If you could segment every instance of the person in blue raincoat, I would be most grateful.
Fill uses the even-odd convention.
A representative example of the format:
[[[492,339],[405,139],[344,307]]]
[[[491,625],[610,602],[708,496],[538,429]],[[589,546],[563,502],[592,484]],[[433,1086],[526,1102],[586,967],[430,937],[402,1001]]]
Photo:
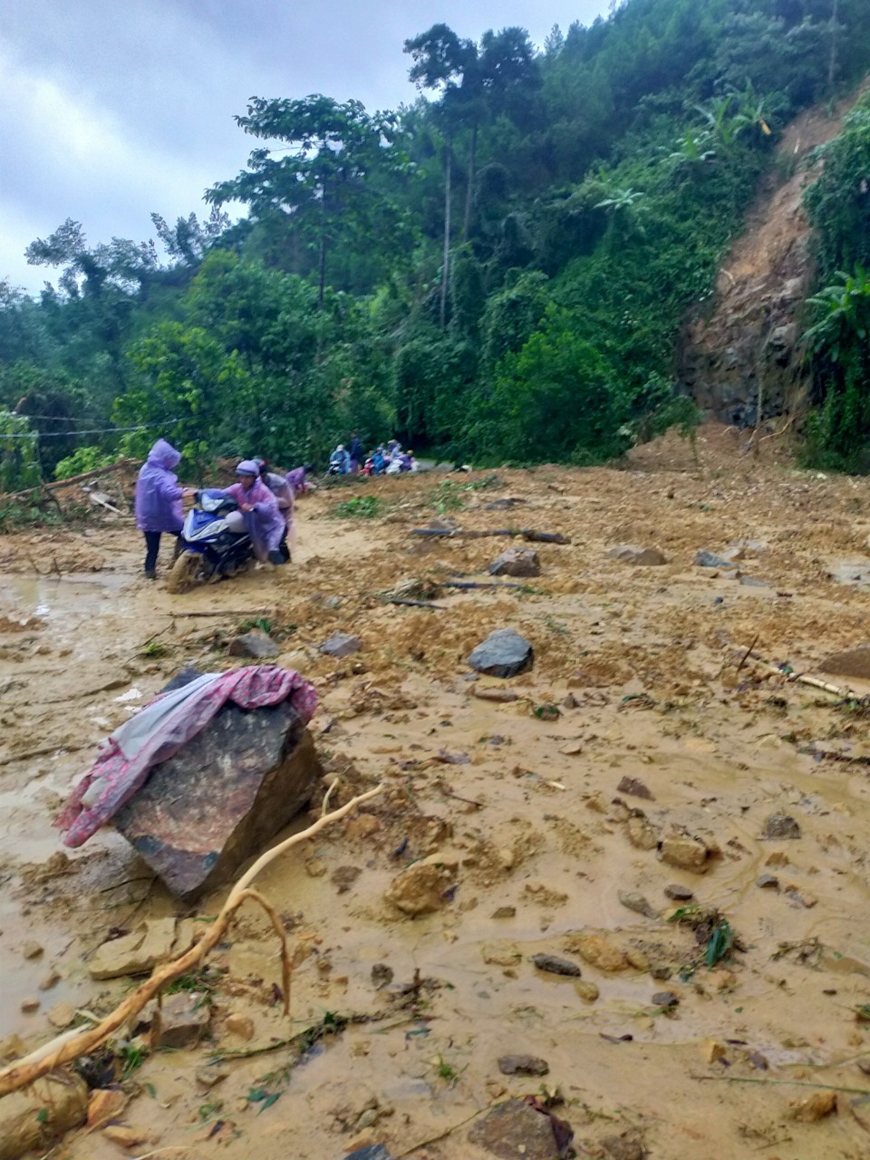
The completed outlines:
[[[158,439],[150,450],[147,460],[140,470],[135,490],[135,514],[137,526],[143,533],[146,545],[144,572],[147,579],[155,579],[161,535],[167,533],[178,536],[183,526],[182,497],[192,494],[192,490],[181,487],[172,469],[180,463],[181,455],[167,440]]]

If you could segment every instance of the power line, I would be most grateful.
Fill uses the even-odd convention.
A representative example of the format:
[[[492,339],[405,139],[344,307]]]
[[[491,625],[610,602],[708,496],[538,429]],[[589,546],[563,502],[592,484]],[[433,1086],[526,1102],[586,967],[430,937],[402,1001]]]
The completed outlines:
[[[76,435],[86,435],[109,434],[132,432],[174,425],[184,420],[178,419],[135,426],[55,432],[31,432],[21,433],[15,432],[5,433],[0,430],[0,442],[9,439],[35,439]]]

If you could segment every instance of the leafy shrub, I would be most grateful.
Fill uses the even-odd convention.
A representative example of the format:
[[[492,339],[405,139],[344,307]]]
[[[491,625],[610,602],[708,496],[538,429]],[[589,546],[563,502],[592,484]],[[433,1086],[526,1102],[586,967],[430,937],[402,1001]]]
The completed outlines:
[[[115,460],[115,455],[107,454],[102,448],[95,446],[84,446],[79,448],[70,455],[59,461],[55,468],[54,475],[55,479],[60,480],[111,465]]]

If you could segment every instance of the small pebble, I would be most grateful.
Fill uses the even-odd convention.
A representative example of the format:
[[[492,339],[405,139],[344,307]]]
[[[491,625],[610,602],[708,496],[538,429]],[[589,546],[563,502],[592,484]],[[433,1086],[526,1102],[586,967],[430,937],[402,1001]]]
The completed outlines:
[[[32,1013],[37,1011],[40,1006],[40,999],[32,997],[28,997],[23,999],[20,1006],[21,1011],[25,1013]]]
[[[779,880],[775,875],[767,874],[763,874],[757,879],[756,884],[759,888],[764,888],[778,890],[779,888]]]
[[[568,960],[549,954],[541,953],[533,956],[532,961],[537,968],[544,972],[562,976],[577,977],[581,976],[581,970],[577,964]]]
[[[652,1003],[657,1007],[665,1009],[672,1009],[676,1007],[680,1001],[678,996],[673,991],[656,992],[652,997]]]
[[[689,888],[679,884],[671,884],[665,887],[664,892],[665,896],[670,899],[676,901],[691,901],[694,897],[694,892]]]

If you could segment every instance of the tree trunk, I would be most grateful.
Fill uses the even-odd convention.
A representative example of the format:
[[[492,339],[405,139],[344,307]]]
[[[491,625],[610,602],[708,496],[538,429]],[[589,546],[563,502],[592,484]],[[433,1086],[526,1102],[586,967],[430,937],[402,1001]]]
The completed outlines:
[[[448,138],[446,146],[445,203],[445,216],[442,279],[440,302],[440,324],[443,330],[446,324],[446,311],[449,276],[450,243],[451,225],[451,193],[452,159],[451,143]]]
[[[828,84],[831,88],[834,82],[837,62],[837,28],[839,0],[832,0],[831,33],[831,42],[828,75]]]
[[[324,182],[322,187],[321,206],[321,231],[319,251],[319,281],[318,308],[322,311],[324,303],[326,276],[327,246],[327,222],[326,187]]]
[[[473,127],[469,158],[463,228],[463,242],[467,242],[469,237],[470,221],[473,199],[478,127],[476,121]]]

